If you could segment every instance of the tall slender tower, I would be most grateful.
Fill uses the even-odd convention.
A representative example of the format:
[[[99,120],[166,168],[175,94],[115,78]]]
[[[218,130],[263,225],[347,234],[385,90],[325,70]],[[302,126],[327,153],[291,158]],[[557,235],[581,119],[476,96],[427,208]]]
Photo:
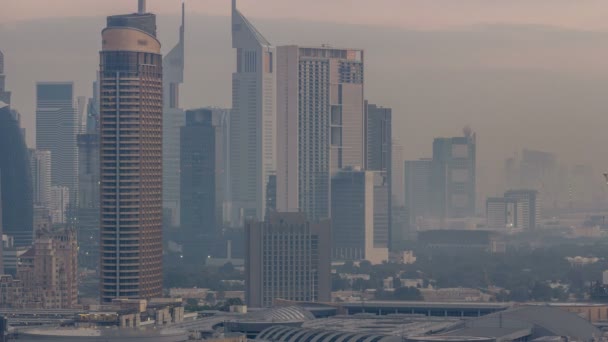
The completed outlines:
[[[102,32],[102,50],[100,54],[100,122],[101,236],[100,243],[101,265],[101,302],[109,302],[115,298],[137,298],[146,299],[162,296],[162,115],[163,105],[161,44],[156,37],[156,16],[145,12],[145,1],[140,0],[139,13],[111,16],[107,20],[107,26]]]
[[[172,226],[180,226],[180,129],[185,123],[185,115],[183,109],[180,108],[179,97],[179,87],[183,82],[184,78],[185,22],[185,4],[182,2],[182,23],[180,28],[179,41],[175,47],[163,58],[163,208],[169,216],[169,219]]]
[[[275,77],[274,67],[275,49],[236,8],[236,0],[232,0],[232,42],[236,52],[236,71],[233,75],[232,89],[233,93],[232,99],[233,109],[230,122],[231,132],[231,169],[233,224],[241,222],[243,218],[252,218],[263,221],[266,210],[266,193],[267,183],[276,170],[275,144],[276,110]]]

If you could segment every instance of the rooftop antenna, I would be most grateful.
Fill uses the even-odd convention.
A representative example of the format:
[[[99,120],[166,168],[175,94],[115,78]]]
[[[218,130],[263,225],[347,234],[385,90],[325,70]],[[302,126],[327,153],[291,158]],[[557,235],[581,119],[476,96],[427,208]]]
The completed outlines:
[[[234,12],[236,10],[237,4],[237,0],[232,0],[232,11]]]
[[[143,14],[146,13],[146,0],[138,0],[138,12],[139,14]]]

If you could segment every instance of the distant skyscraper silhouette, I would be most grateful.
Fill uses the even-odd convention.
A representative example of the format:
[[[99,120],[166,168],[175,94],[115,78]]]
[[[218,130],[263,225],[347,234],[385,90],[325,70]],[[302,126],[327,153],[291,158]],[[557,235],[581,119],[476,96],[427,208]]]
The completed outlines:
[[[14,237],[14,246],[27,246],[32,243],[33,235],[33,200],[32,179],[29,160],[29,155],[19,123],[17,114],[5,103],[0,100],[0,170],[2,217],[3,233]]]
[[[102,32],[102,46],[99,77],[100,95],[100,149],[101,209],[101,238],[100,243],[101,265],[101,302],[108,302],[116,298],[139,298],[146,299],[162,296],[162,100],[162,63],[161,46],[156,36],[156,16],[141,9],[140,13],[110,16],[107,20],[107,26]]]
[[[163,59],[163,208],[169,216],[169,220],[172,226],[179,226],[180,222],[180,172],[179,168],[180,164],[180,129],[184,124],[185,120],[184,115],[184,111],[180,107],[179,88],[184,79],[185,49],[185,4],[182,2],[182,22],[179,34],[179,40],[177,44]]]
[[[265,213],[267,181],[276,170],[276,121],[275,72],[274,67],[275,49],[236,8],[236,0],[232,0],[232,42],[237,54],[236,69],[232,79],[232,110],[230,124],[231,145],[230,143],[232,196],[232,224],[239,226],[245,218],[263,220]]]
[[[79,161],[77,215],[77,233],[79,248],[79,262],[82,266],[91,268],[96,267],[99,263],[99,237],[100,215],[99,174],[100,170],[99,163],[99,91],[98,82],[93,82],[93,97],[89,98],[84,122],[86,123],[85,131],[77,136]]]
[[[216,167],[216,130],[213,124],[213,112],[209,109],[199,109],[186,111],[186,125],[181,128],[181,154],[180,158],[181,198],[181,226],[184,238],[184,255],[188,258],[197,258],[202,262],[202,253],[206,251],[200,247],[206,242],[212,243],[218,239],[220,231],[216,221],[217,217],[216,184],[217,180]]]
[[[311,220],[330,218],[330,179],[339,169],[348,166],[365,167],[364,146],[364,54],[362,50],[333,48],[328,46],[314,47],[282,46],[277,49],[277,208],[278,212],[297,211],[306,213]]]
[[[392,225],[392,185],[391,181],[392,177],[392,109],[380,107],[374,104],[370,104],[365,100],[364,138],[365,148],[365,169],[369,171],[378,171],[381,178],[377,178],[374,185],[375,193],[374,197],[377,203],[381,203],[383,210],[375,210],[374,220],[375,218],[374,226],[375,244],[387,247],[391,247]]]
[[[476,135],[465,128],[465,133],[463,137],[445,138],[436,138],[433,143],[433,157],[431,187],[431,201],[434,216],[441,219],[473,217],[475,213],[476,183]]]
[[[75,200],[77,196],[77,175],[78,165],[77,142],[78,127],[77,112],[74,106],[74,86],[72,82],[38,82],[36,88],[37,92],[36,123],[36,146],[38,150],[46,150],[51,152],[51,183],[55,186],[63,186],[69,188],[71,200]]]
[[[404,196],[407,220],[406,227],[410,229],[402,236],[406,237],[408,232],[416,229],[416,223],[419,218],[429,218],[431,211],[431,185],[432,163],[432,159],[421,159],[419,160],[405,161],[404,171],[405,175],[405,196]]]

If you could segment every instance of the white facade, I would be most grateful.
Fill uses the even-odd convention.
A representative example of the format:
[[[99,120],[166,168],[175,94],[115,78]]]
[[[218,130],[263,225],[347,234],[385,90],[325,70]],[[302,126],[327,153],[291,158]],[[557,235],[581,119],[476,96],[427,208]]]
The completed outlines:
[[[277,208],[279,212],[299,211],[307,214],[309,219],[316,220],[330,217],[330,180],[332,175],[347,166],[360,167],[364,166],[364,98],[363,51],[352,49],[338,49],[325,46],[317,47],[283,46],[277,49]]]
[[[185,26],[185,6],[182,2],[182,24],[180,28],[179,42],[163,59],[163,209],[169,212],[172,226],[179,226],[180,209],[180,129],[185,123],[185,114],[184,110],[180,108],[179,99],[179,86],[183,83],[184,77],[184,54],[185,44],[184,40]]]
[[[67,222],[66,215],[67,210],[69,205],[70,197],[69,189],[66,187],[57,186],[53,186],[51,189],[51,202],[50,207],[52,223],[55,224],[64,224]]]
[[[276,105],[274,61],[275,57],[275,49],[236,8],[236,0],[232,2],[232,41],[237,54],[236,62],[237,66],[232,78],[233,104],[230,123],[230,151],[232,206],[231,224],[239,227],[247,217],[263,221],[266,210],[266,188],[269,178],[276,170],[276,135]]]
[[[47,151],[31,149],[30,152],[30,165],[32,173],[33,183],[32,181],[33,189],[33,203],[38,206],[49,207],[51,200],[51,152]]]

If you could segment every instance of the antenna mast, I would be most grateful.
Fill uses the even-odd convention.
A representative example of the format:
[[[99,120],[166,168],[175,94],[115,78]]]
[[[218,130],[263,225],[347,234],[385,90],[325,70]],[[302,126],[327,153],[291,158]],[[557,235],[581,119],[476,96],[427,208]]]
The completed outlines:
[[[143,14],[146,13],[146,0],[138,0],[138,12],[139,14]]]

